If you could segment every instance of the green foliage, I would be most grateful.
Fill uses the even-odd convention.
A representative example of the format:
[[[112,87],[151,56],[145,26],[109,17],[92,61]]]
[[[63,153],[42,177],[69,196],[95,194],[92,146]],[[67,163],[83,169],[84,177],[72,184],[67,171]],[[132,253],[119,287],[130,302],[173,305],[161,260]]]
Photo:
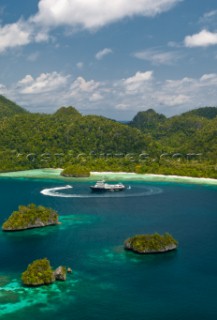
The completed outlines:
[[[158,126],[166,120],[166,118],[163,114],[159,114],[157,113],[152,109],[148,109],[147,111],[139,112],[137,114],[133,119],[131,123],[130,124],[131,126],[139,129],[143,131],[144,132],[149,133],[154,131],[160,127]]]
[[[27,111],[5,97],[1,95],[0,96],[0,119],[2,119],[4,117],[10,117],[15,115],[16,114],[22,114],[27,113]]]
[[[84,166],[78,165],[73,165],[66,167],[61,173],[62,176],[71,177],[89,177],[90,175],[90,170]]]
[[[161,235],[157,233],[154,234],[138,235],[136,235],[130,238],[125,241],[125,245],[126,249],[129,249],[139,253],[160,252],[164,251],[168,251],[171,247],[172,245],[173,249],[178,245],[178,242],[168,233],[163,234],[165,235]]]
[[[138,153],[147,148],[150,143],[150,138],[146,139],[140,131],[123,124],[98,116],[83,116],[69,117],[63,112],[52,115],[28,114],[20,115],[0,121],[0,149],[1,153],[10,152],[15,150],[14,164],[18,166],[20,165],[24,167],[28,166],[36,168],[45,166],[47,167],[60,165],[62,160],[64,163],[68,159],[77,157],[81,153],[89,154],[112,153],[121,153],[136,152]],[[4,165],[7,166],[6,162],[0,153],[0,158]],[[32,154],[33,161],[29,161],[28,154]]]
[[[124,124],[99,116],[89,115],[84,117],[73,107],[62,107],[52,115],[28,113],[5,98],[0,96],[0,108],[4,115],[12,113],[13,116],[1,117],[0,111],[0,172],[44,168],[72,168],[66,170],[75,170],[74,174],[80,170],[86,174],[89,171],[121,171],[145,173],[174,174],[216,178],[217,171],[216,167],[217,145],[216,141],[217,133],[217,107],[202,108],[169,118],[150,109],[144,112],[139,112],[130,124]],[[181,153],[181,158],[173,158],[173,154]],[[168,154],[168,156],[161,158],[162,154]],[[148,156],[140,157],[141,153]]]
[[[145,134],[149,134],[154,141],[158,141],[161,152],[178,153],[188,154],[189,153],[203,153],[203,159],[216,161],[217,149],[216,139],[217,135],[217,107],[205,107],[184,113],[178,116],[174,116],[170,118],[167,118],[150,110],[143,112],[139,112],[134,118],[130,125],[131,126],[138,128]]]
[[[55,279],[52,268],[51,268],[49,260],[46,258],[42,259],[41,259],[33,261],[32,263],[28,265],[27,270],[23,272],[21,278],[23,283],[28,286],[38,286],[52,283],[56,280]]]
[[[203,108],[195,109],[193,110],[188,112],[188,114],[196,115],[202,117],[209,119],[213,119],[213,118],[217,117],[217,108],[215,107],[201,107]]]
[[[150,160],[139,164],[135,166],[135,172],[141,174],[156,174],[169,175],[186,176],[195,177],[212,178],[217,179],[217,168],[215,164],[211,164],[207,161],[194,160],[178,159],[173,159],[171,156],[165,159],[159,159],[154,162]]]
[[[57,212],[50,208],[47,208],[43,206],[37,206],[34,204],[30,204],[27,206],[20,205],[18,211],[14,211],[8,219],[3,223],[2,228],[5,231],[12,231],[26,229],[36,227],[40,227],[53,224],[57,224],[58,222],[58,216]]]
[[[68,107],[62,107],[57,110],[54,114],[54,116],[63,117],[80,118],[81,116],[81,115],[74,107],[70,106]]]

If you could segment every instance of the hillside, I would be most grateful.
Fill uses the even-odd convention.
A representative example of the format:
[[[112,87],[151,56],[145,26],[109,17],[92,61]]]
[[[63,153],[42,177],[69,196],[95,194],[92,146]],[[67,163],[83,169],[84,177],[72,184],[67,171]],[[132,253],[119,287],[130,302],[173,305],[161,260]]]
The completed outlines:
[[[167,118],[151,110],[140,112],[136,115],[130,124],[130,126],[140,129],[145,134],[149,133],[152,139],[159,142],[163,152],[180,152],[185,154],[190,153],[203,153],[204,158],[216,157],[217,153],[216,141],[217,133],[217,107],[204,107],[187,112],[180,115]]]
[[[0,146],[1,150],[16,150],[19,152],[66,152],[71,150],[74,155],[83,152],[89,153],[92,152],[98,153],[123,152],[140,152],[145,148],[149,142],[139,130],[118,123],[99,116],[94,116],[66,117],[54,115],[25,114],[23,115],[18,115],[10,119],[6,119],[2,124],[0,120]]]
[[[4,117],[9,117],[13,116],[17,114],[23,114],[27,113],[27,111],[19,106],[15,103],[5,97],[1,95],[0,96],[0,119]]]
[[[82,116],[74,107],[62,107],[53,114],[35,114],[29,113],[4,97],[0,99],[3,104],[2,110],[7,110],[7,114],[14,115],[0,118],[0,171],[19,170],[48,167],[84,166],[78,169],[83,172],[85,166],[90,171],[110,171],[129,171],[171,174],[175,173],[198,176],[217,176],[215,168],[216,163],[217,147],[216,139],[217,135],[217,117],[215,116],[217,108],[206,107],[191,111],[169,118],[150,109],[143,112],[139,112],[129,124],[114,121],[101,116],[91,115]],[[205,161],[212,166],[206,169],[200,161]],[[193,174],[192,165],[195,169],[195,165],[199,167]],[[174,154],[180,155],[174,163]],[[178,163],[182,166],[177,168]],[[190,165],[189,160],[192,160]]]
[[[184,114],[190,114],[199,116],[209,119],[213,119],[217,117],[217,107],[203,107],[201,108],[192,110]]]
[[[160,128],[161,124],[165,122],[167,118],[163,114],[159,114],[152,109],[148,109],[147,111],[142,112],[142,111],[137,113],[136,115],[130,123],[130,124],[132,127],[140,129],[142,132],[151,134],[150,133],[154,132]]]
[[[81,158],[81,153],[86,156],[91,157],[106,158],[106,161],[113,156],[121,156],[122,154],[135,153],[139,154],[145,150],[158,149],[154,142],[150,137],[146,136],[139,130],[109,119],[99,116],[92,115],[82,116],[74,107],[61,107],[58,111],[51,115],[45,114],[33,114],[29,113],[17,114],[13,117],[8,117],[0,120],[0,171],[28,168],[53,167],[62,166],[66,163],[79,162]]]

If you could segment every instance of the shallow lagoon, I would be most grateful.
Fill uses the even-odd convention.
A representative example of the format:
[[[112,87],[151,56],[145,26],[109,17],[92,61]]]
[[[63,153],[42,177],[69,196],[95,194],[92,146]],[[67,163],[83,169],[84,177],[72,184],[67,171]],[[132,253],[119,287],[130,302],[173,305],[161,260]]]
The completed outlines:
[[[20,204],[34,203],[52,207],[59,212],[62,225],[13,233],[0,233],[1,256],[0,261],[0,317],[7,320],[20,319],[46,319],[51,316],[55,319],[103,319],[163,319],[187,319],[195,317],[199,319],[214,319],[217,315],[216,297],[217,277],[217,232],[217,185],[193,184],[184,182],[143,180],[139,177],[133,178],[128,175],[94,175],[90,179],[76,180],[57,179],[53,172],[51,177],[46,170],[46,175],[42,171],[43,179],[37,176],[33,178],[21,176],[15,178],[11,176],[0,179],[1,204],[0,223]],[[32,259],[47,257],[54,267],[64,264],[72,268],[73,272],[64,283],[56,283],[50,286],[31,289],[23,287],[20,282],[20,274]],[[140,256],[123,250],[123,242],[127,237],[137,233],[151,233],[156,231],[162,233],[168,231],[179,241],[179,249],[175,252],[159,255]],[[94,196],[89,190],[90,184],[102,177],[115,182],[121,181],[131,186],[130,190],[119,193]],[[69,184],[74,188],[57,190],[54,197],[41,193],[42,190],[63,187]]]

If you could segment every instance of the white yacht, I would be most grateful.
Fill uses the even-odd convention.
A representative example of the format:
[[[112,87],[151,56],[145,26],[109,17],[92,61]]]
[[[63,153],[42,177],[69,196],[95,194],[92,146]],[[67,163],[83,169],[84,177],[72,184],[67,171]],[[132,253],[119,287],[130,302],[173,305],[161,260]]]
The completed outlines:
[[[121,183],[113,184],[109,184],[107,183],[103,180],[99,181],[98,180],[94,186],[90,186],[90,187],[92,191],[100,192],[105,191],[123,191],[126,187]]]

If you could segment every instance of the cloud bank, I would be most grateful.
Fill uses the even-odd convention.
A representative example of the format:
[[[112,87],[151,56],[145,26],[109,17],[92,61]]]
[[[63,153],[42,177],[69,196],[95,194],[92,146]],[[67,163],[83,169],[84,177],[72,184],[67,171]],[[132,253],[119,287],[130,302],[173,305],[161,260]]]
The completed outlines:
[[[200,32],[196,34],[190,36],[186,36],[184,42],[186,47],[207,47],[213,45],[217,45],[217,33],[213,33],[205,29]]]
[[[37,14],[33,19],[36,22],[51,27],[66,25],[73,26],[79,26],[85,29],[97,29],[111,23],[127,17],[140,16],[152,17],[168,10],[181,1],[182,0],[133,0],[117,0],[113,1],[109,0],[57,0],[40,0],[38,6],[39,10]]]
[[[120,119],[130,119],[139,111],[153,108],[159,112],[165,113],[171,115],[179,113],[202,106],[209,105],[216,105],[217,97],[217,93],[216,89],[217,83],[217,73],[204,74],[197,78],[193,78],[185,77],[181,79],[173,80],[169,79],[160,81],[150,69],[149,71],[138,71],[127,78],[108,82],[102,82],[91,79],[86,79],[81,76],[75,78],[71,75],[67,75],[61,74],[55,71],[50,73],[43,73],[35,77],[29,74],[24,77],[12,86],[7,86],[0,83],[0,93],[15,101],[29,110],[33,112],[53,112],[59,107],[63,105],[73,105],[79,109],[82,113],[91,113],[100,114],[111,117],[111,115]]]
[[[137,16],[153,17],[164,12],[169,10],[182,0],[133,0],[116,0],[114,1],[108,0],[40,0],[38,4],[38,12],[25,21],[19,21],[0,27],[0,54],[8,49],[36,42],[44,42],[49,40],[49,34],[51,30],[61,26],[65,26],[77,31],[80,29],[95,30],[117,21],[119,21],[125,18],[130,18]],[[104,55],[109,53],[107,51]]]

